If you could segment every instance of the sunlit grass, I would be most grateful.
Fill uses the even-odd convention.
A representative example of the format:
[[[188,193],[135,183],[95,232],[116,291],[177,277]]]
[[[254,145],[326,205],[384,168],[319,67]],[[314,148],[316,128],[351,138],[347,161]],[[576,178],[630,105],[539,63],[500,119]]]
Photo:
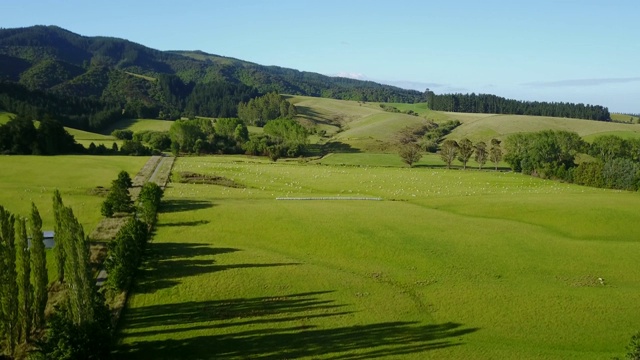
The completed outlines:
[[[503,172],[361,166],[333,166],[297,163],[271,163],[258,158],[234,157],[179,158],[173,171],[189,171],[231,178],[245,188],[174,184],[166,191],[165,206],[150,251],[151,257],[122,320],[121,358],[261,358],[311,358],[395,356],[414,358],[495,358],[600,359],[619,355],[640,322],[637,304],[640,300],[640,270],[637,265],[640,195],[633,193],[587,188]],[[382,197],[385,201],[277,201],[275,197]]]

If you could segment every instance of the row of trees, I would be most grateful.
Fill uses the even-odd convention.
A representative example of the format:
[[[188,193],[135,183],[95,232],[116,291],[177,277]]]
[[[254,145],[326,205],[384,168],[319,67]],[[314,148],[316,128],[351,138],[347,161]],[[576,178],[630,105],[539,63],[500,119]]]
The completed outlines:
[[[455,159],[459,160],[463,165],[463,169],[465,169],[469,160],[473,157],[478,164],[479,169],[482,169],[485,164],[489,161],[494,162],[495,170],[502,159],[503,155],[500,141],[496,139],[492,139],[490,148],[487,148],[487,144],[481,141],[475,144],[470,140],[465,138],[457,142],[455,140],[449,139],[444,141],[439,152],[438,152],[441,158],[446,164],[449,169]]]
[[[114,290],[123,291],[129,287],[142,260],[143,251],[147,242],[149,234],[155,223],[163,194],[163,190],[156,183],[148,182],[142,188],[139,195],[136,215],[130,218],[117,234],[115,238],[109,245],[108,256],[105,261],[105,267],[109,275],[107,285]]]
[[[617,136],[609,135],[597,137],[591,144],[584,141],[578,134],[572,132],[547,130],[541,132],[521,134],[514,134],[505,140],[505,149],[507,153],[505,160],[513,170],[545,178],[553,178],[588,186],[627,190],[638,190],[640,186],[640,139],[624,139]],[[589,154],[593,160],[582,161],[579,165],[575,162],[578,154]]]
[[[100,358],[108,356],[111,331],[110,315],[102,297],[98,293],[93,281],[89,259],[89,241],[71,208],[64,205],[60,193],[56,190],[53,197],[53,210],[55,225],[54,265],[57,271],[57,280],[61,287],[61,298],[55,311],[47,321],[47,329],[44,339],[40,340],[34,357],[46,359]],[[0,206],[0,321],[0,354],[14,356],[18,345],[28,342],[43,328],[48,297],[48,274],[42,230],[42,221],[37,207],[33,203],[27,231],[27,219],[16,217]],[[28,232],[31,236],[31,245],[29,245]]]
[[[426,96],[429,107],[433,110],[456,112],[507,114],[561,117],[605,121],[610,121],[611,119],[608,108],[598,105],[591,105],[557,102],[520,101],[487,94],[450,94],[436,95],[434,92],[427,90]]]
[[[20,344],[30,340],[34,331],[43,327],[45,320],[45,310],[48,297],[47,288],[48,282],[45,250],[41,228],[42,222],[37,208],[33,203],[27,231],[27,219],[16,217],[0,205],[0,352],[13,357],[16,347]],[[31,234],[32,246],[29,246],[27,233]]]
[[[200,118],[189,120],[178,120],[173,123],[169,131],[169,135],[171,142],[171,149],[174,154],[183,153],[192,153],[196,154],[205,153],[242,153],[242,145],[249,139],[248,129],[243,122],[236,118],[221,118],[213,120]]]

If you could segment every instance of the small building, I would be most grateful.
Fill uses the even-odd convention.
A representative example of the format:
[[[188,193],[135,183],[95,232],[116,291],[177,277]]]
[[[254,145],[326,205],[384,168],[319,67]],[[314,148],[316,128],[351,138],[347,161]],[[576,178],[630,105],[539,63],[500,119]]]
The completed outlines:
[[[45,246],[45,249],[50,249],[54,247],[55,245],[54,235],[55,235],[54,231],[43,231],[43,242]],[[28,242],[28,246],[31,247],[31,237],[29,237]]]

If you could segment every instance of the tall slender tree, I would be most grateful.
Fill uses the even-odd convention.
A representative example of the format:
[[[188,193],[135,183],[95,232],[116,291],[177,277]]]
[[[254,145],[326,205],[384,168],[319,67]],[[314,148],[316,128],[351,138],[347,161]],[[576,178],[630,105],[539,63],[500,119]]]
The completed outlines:
[[[56,239],[56,243],[53,249],[58,276],[57,280],[62,283],[65,279],[65,248],[64,243],[66,239],[62,235],[64,230],[63,225],[62,213],[64,206],[61,197],[60,192],[56,189],[53,196],[53,209],[55,225],[54,226],[54,232]]]
[[[36,205],[32,203],[30,219],[31,249],[31,270],[33,289],[33,325],[35,329],[44,327],[45,317],[45,310],[48,298],[48,293],[47,289],[48,281],[48,275],[46,261],[46,255],[43,235],[42,230],[42,220]]]
[[[68,285],[69,303],[69,313],[74,324],[79,325],[93,322],[93,310],[94,288],[90,274],[89,253],[88,242],[85,238],[83,229],[75,217],[70,207],[64,207],[61,211],[61,217],[62,223],[58,224],[62,229],[61,235],[56,237],[63,240],[63,245],[66,256],[64,267],[66,275],[65,281]]]
[[[33,289],[30,280],[30,256],[25,218],[18,218],[16,224],[16,232],[17,236],[16,251],[17,284],[18,290],[18,330],[19,338],[21,342],[27,341],[30,335],[32,326],[32,315]]]
[[[0,311],[1,319],[0,327],[2,331],[0,338],[9,355],[13,356],[19,338],[18,327],[18,292],[16,266],[15,241],[15,219],[13,215],[0,206],[0,280]]]

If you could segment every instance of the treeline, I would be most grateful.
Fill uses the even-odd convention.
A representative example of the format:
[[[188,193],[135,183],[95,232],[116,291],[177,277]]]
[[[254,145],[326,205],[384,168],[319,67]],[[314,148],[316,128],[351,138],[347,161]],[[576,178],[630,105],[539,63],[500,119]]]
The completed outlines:
[[[514,134],[505,140],[505,161],[516,171],[544,178],[551,178],[588,186],[635,191],[640,188],[640,139],[625,139],[612,135],[598,136],[591,144],[587,143],[577,134],[572,132],[548,130],[534,133]],[[576,164],[576,158],[578,154],[589,154],[594,159]]]
[[[58,121],[45,117],[40,123],[37,129],[32,120],[23,116],[17,116],[10,120],[5,124],[0,126],[0,154],[39,155],[51,155],[77,153],[83,153],[85,150],[83,146],[76,143],[74,137],[68,133]]]
[[[455,112],[482,113],[506,114],[542,116],[572,118],[603,121],[610,121],[611,117],[608,108],[598,105],[591,105],[557,102],[520,101],[487,94],[449,94],[437,95],[431,91],[427,91],[426,98],[430,108],[433,110]]]
[[[36,340],[36,348],[29,358],[40,359],[71,359],[108,358],[111,338],[111,324],[110,315],[102,294],[98,292],[91,274],[89,240],[70,207],[65,206],[59,192],[55,190],[53,198],[53,210],[55,225],[54,265],[57,270],[57,281],[60,291],[55,311],[45,321],[45,310],[48,298],[48,273],[41,226],[42,222],[37,208],[33,203],[27,231],[26,219],[11,214],[0,206],[0,295],[0,320],[0,354],[11,357],[15,356],[18,347]],[[42,339],[40,334],[46,327],[46,331]],[[29,242],[28,232],[31,236],[31,246]]]

